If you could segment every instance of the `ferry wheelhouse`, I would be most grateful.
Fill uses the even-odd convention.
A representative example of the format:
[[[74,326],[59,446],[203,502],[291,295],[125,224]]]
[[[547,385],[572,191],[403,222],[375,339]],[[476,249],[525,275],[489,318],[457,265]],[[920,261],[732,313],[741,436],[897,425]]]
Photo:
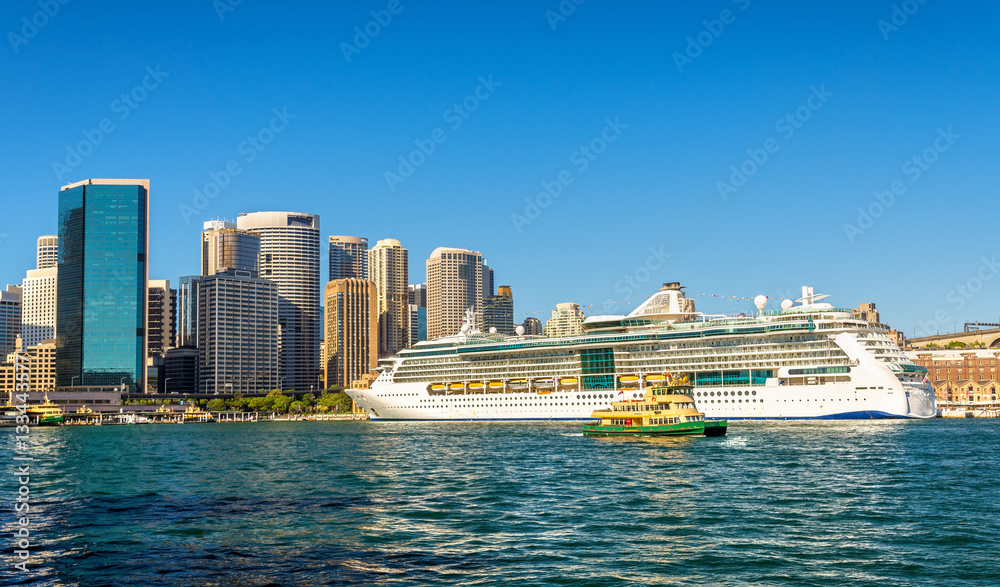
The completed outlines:
[[[612,401],[641,398],[648,386],[662,385],[675,372],[690,373],[694,397],[708,419],[929,418],[936,414],[935,398],[924,368],[911,362],[887,335],[888,327],[854,318],[852,309],[833,307],[806,286],[797,305],[786,299],[779,310],[765,310],[767,300],[759,295],[757,316],[722,316],[699,314],[679,283],[668,283],[627,316],[596,316],[586,319],[581,335],[561,337],[508,336],[478,332],[471,310],[460,334],[419,343],[382,362],[371,388],[344,390],[375,420],[449,419],[486,420],[590,419],[593,410],[610,408]]]

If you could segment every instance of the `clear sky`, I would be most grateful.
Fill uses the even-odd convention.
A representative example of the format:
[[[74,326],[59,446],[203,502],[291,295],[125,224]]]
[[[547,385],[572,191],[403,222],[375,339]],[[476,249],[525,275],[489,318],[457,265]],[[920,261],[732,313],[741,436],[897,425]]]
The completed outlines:
[[[480,250],[514,293],[518,321],[529,311],[544,319],[557,302],[576,301],[590,314],[626,312],[666,281],[681,281],[705,312],[749,312],[755,294],[798,297],[800,286],[810,284],[840,306],[876,301],[884,320],[912,336],[967,320],[1000,321],[996,238],[1000,47],[1000,6],[986,2],[806,2],[745,0],[696,3],[587,0],[469,3],[412,0],[330,3],[208,0],[155,3],[8,0],[0,10],[3,124],[0,152],[6,186],[0,223],[0,283],[19,283],[33,263],[36,236],[55,233],[58,187],[89,177],[135,177],[151,179],[150,277],[171,280],[197,272],[201,222],[261,210],[287,210],[320,214],[326,279],[326,236],[336,234],[399,239],[410,251],[410,282],[423,282],[426,259],[438,245]]]

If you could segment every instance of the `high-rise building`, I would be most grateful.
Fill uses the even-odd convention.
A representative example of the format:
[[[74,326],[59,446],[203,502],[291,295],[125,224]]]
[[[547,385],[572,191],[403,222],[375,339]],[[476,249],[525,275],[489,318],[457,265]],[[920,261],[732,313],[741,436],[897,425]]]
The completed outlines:
[[[56,340],[50,339],[26,348],[16,340],[14,351],[23,355],[18,362],[16,374],[13,354],[4,355],[7,363],[0,364],[0,398],[12,405],[18,404],[13,395],[18,388],[19,379],[26,371],[30,379],[30,392],[47,392],[55,390],[55,366]]]
[[[414,304],[408,304],[409,314],[409,346],[412,346],[421,341],[427,340],[427,308]]]
[[[325,332],[325,346],[326,354],[324,378],[327,388],[336,386],[346,388],[376,367],[378,356],[378,292],[374,281],[357,279],[341,279],[327,283],[324,294],[326,327]]]
[[[8,285],[6,291],[0,291],[0,357],[5,357],[16,350],[16,344],[21,331],[22,315],[21,294],[17,286]]]
[[[427,262],[427,332],[428,340],[458,333],[460,329],[467,310],[472,309],[476,312],[478,328],[482,326],[481,314],[483,297],[482,274],[483,264],[481,254],[476,251],[441,247],[434,250]]]
[[[56,265],[42,269],[28,270],[22,284],[22,301],[21,332],[25,347],[36,346],[45,340],[55,338],[56,324],[57,290],[57,279],[58,271]]]
[[[54,235],[39,236],[37,240],[36,265],[36,269],[40,270],[55,267],[57,266],[58,258],[58,236]]]
[[[543,335],[543,329],[541,321],[537,318],[533,317],[527,317],[524,321],[522,325],[524,328],[524,334],[530,336]]]
[[[278,388],[291,389],[288,378],[279,374],[279,297],[277,284],[267,280],[245,276],[236,271],[197,278],[197,310],[198,314],[197,343],[199,362],[200,391],[204,393],[245,393]]]
[[[427,291],[426,284],[409,284],[408,289],[408,303],[424,308],[427,308]]]
[[[490,296],[484,300],[483,321],[483,329],[488,332],[492,328],[496,328],[498,333],[506,335],[514,335],[513,308],[513,298],[510,286],[501,285],[496,296]]]
[[[319,344],[321,328],[320,275],[320,219],[318,215],[289,212],[258,212],[239,215],[236,227],[261,235],[259,262],[260,278],[275,282],[278,287],[278,317],[280,330],[279,359],[279,375],[283,380],[283,388],[302,392],[316,385],[320,374],[319,355]]]
[[[399,241],[394,239],[380,240],[368,253],[369,259],[368,265],[371,279],[376,285],[378,298],[378,340],[380,357],[389,356],[408,346],[410,341],[408,297],[408,250],[402,247]]]
[[[167,350],[164,358],[163,379],[160,389],[161,393],[177,393],[182,394],[195,393],[199,391],[199,350],[193,346],[183,346]]]
[[[180,347],[196,347],[198,322],[197,307],[197,286],[198,276],[181,276],[179,280],[176,296],[176,323],[175,346]]]
[[[483,261],[482,273],[483,295],[483,300],[495,294],[494,283],[494,272],[485,259]]]
[[[202,237],[201,264],[201,275],[209,276],[230,271],[241,271],[251,277],[258,277],[260,246],[260,235],[244,230],[237,229],[235,223],[220,221],[205,222]]]
[[[369,279],[369,266],[368,243],[367,238],[350,236],[334,235],[329,237],[329,281],[352,278],[357,279]]]
[[[574,303],[559,303],[552,312],[552,316],[546,323],[544,329],[545,336],[553,337],[560,336],[573,336],[582,334],[582,325],[585,317],[578,304]]]
[[[176,290],[171,289],[169,280],[150,280],[148,285],[147,318],[148,357],[162,357],[168,349],[174,347],[174,338],[176,306]]]
[[[57,310],[58,340],[56,370],[57,386],[127,386],[130,391],[144,390],[146,355],[146,291],[148,279],[148,221],[149,181],[129,179],[91,179],[64,186],[59,193],[58,268]]]

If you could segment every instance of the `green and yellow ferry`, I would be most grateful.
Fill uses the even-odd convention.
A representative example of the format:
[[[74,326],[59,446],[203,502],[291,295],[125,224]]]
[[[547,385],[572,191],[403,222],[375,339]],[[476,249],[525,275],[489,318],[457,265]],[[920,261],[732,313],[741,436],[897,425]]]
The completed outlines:
[[[705,415],[697,410],[693,397],[693,387],[684,379],[667,386],[647,387],[642,400],[628,400],[611,402],[611,408],[593,411],[592,418],[600,418],[600,423],[583,427],[583,434],[590,436],[623,436],[628,435],[651,436],[672,436],[689,435],[722,436],[727,432],[727,420],[705,420]]]
[[[44,402],[39,404],[31,405],[27,408],[25,414],[31,418],[37,418],[37,424],[41,426],[58,426],[63,424],[65,419],[65,413],[58,405],[50,401],[46,393],[44,397]]]

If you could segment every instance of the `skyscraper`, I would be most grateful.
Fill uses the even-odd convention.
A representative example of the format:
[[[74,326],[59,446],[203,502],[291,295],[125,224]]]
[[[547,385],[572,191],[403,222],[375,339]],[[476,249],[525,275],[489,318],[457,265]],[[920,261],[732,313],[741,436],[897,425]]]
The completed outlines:
[[[13,353],[16,349],[17,338],[21,331],[22,310],[21,301],[21,294],[17,286],[8,285],[6,291],[0,290],[0,361],[5,360],[8,354]]]
[[[378,304],[378,332],[379,356],[383,357],[393,355],[399,350],[409,346],[410,335],[409,331],[408,286],[408,250],[402,247],[399,241],[394,239],[384,239],[377,242],[376,246],[369,251],[369,273],[377,288]]]
[[[343,279],[327,282],[324,294],[326,324],[325,333],[325,344],[326,354],[324,379],[327,388],[337,386],[345,388],[377,366],[378,350],[378,316],[377,289],[373,281],[357,279]]]
[[[329,237],[329,281],[351,278],[358,279],[369,279],[369,273],[368,238],[360,237],[335,235]]]
[[[168,349],[174,347],[174,324],[176,309],[176,290],[171,289],[169,280],[150,280],[148,286],[147,335],[148,341],[147,348],[149,357],[162,357]]]
[[[235,223],[220,221],[205,222],[202,236],[201,275],[208,276],[229,271],[242,271],[253,277],[258,277],[260,246],[260,235],[248,231],[237,229]]]
[[[427,340],[427,293],[426,284],[410,284],[408,287],[408,296],[410,320],[409,329],[410,333],[409,340],[409,345],[412,346],[421,341]]]
[[[477,326],[482,327],[481,316],[483,295],[482,276],[483,262],[480,252],[470,250],[440,247],[434,250],[427,262],[427,332],[428,340],[458,333],[467,310],[471,308],[477,313]]]
[[[494,270],[490,267],[485,259],[483,261],[482,273],[483,293],[484,300],[489,297],[495,295],[494,282]]]
[[[53,339],[56,334],[57,282],[58,271],[56,265],[42,269],[28,270],[22,284],[22,323],[21,332],[25,347],[35,346],[47,339]]]
[[[227,272],[197,278],[195,290],[197,297],[196,305],[198,316],[197,339],[199,366],[200,391],[204,393],[245,393],[278,388],[291,389],[290,378],[279,376],[279,286],[270,281],[244,275],[242,271],[231,270]]]
[[[146,321],[149,181],[130,179],[91,179],[64,186],[59,195],[57,323],[59,344],[56,363],[57,386],[86,385],[126,385],[131,391],[144,390],[146,347]]]
[[[559,303],[553,311],[551,317],[546,323],[544,329],[545,336],[573,336],[582,334],[582,325],[585,317],[578,304],[574,303]]]
[[[496,296],[490,296],[484,300],[483,321],[483,330],[488,331],[492,328],[496,328],[498,333],[506,335],[514,335],[513,310],[513,298],[510,286],[501,285]]]
[[[416,305],[425,308],[427,307],[427,289],[426,284],[409,284],[408,289],[408,303]]]
[[[240,215],[237,219],[237,228],[260,235],[260,278],[276,282],[278,289],[278,317],[280,332],[279,357],[279,374],[283,381],[283,388],[302,392],[317,384],[320,372],[319,357],[319,346],[321,323],[319,239],[320,219],[318,215],[289,212],[257,212]]]
[[[181,276],[179,280],[177,291],[176,314],[176,332],[175,339],[177,347],[195,347],[197,343],[197,326],[198,322],[197,309],[197,286],[198,276]]]
[[[58,236],[54,235],[39,236],[37,240],[36,265],[36,269],[44,269],[56,267],[58,260]]]

